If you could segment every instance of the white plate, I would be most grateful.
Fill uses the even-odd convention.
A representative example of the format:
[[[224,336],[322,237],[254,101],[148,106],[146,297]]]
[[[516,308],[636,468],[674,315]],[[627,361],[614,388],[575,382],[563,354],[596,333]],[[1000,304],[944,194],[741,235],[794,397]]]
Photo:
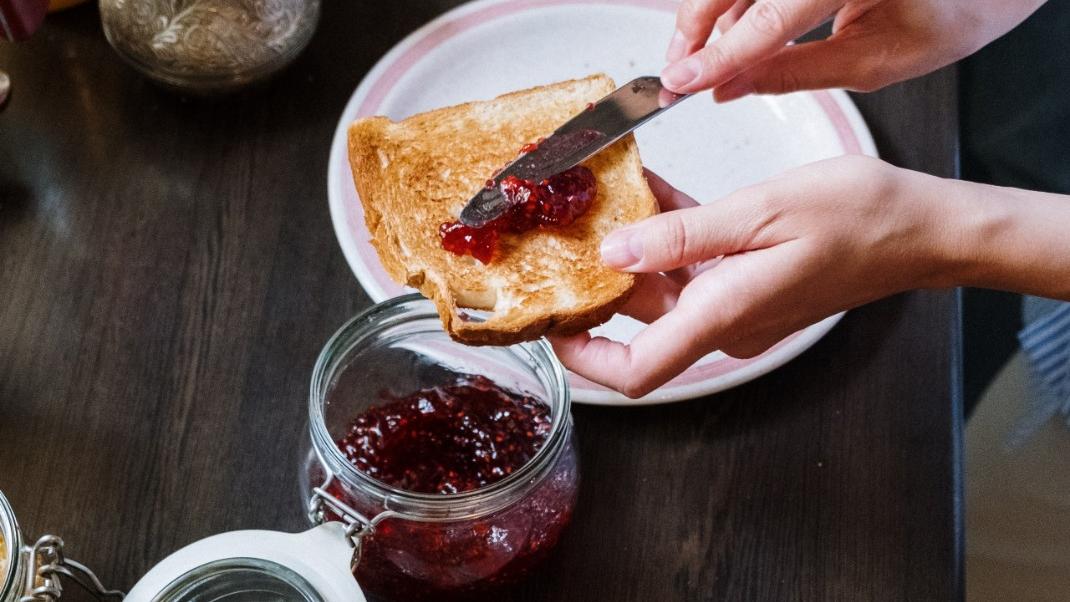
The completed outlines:
[[[667,42],[672,34],[677,2],[662,0],[480,0],[451,10],[407,37],[380,60],[359,85],[342,114],[332,144],[328,177],[329,202],[334,227],[347,261],[371,299],[381,301],[406,292],[386,275],[371,245],[346,158],[346,128],[355,118],[382,114],[396,120],[431,109],[603,71],[620,83],[660,71]],[[831,91],[745,99],[724,105],[715,105],[708,95],[690,100],[637,131],[637,137],[644,164],[696,198],[707,202],[784,170],[810,162],[847,153],[877,154],[874,143],[859,113],[843,91]],[[739,360],[714,352],[674,380],[644,398],[634,401],[572,374],[572,398],[583,403],[630,405],[684,400],[724,390],[763,375],[799,355],[831,329],[842,313],[802,330],[755,359]],[[620,315],[597,331],[618,340],[629,340],[642,325]]]

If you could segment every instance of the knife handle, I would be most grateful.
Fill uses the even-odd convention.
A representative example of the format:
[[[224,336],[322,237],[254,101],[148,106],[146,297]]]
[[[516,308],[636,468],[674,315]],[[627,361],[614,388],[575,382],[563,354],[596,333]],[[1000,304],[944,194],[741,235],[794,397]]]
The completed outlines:
[[[670,92],[662,87],[660,80],[657,76],[643,76],[635,79],[593,104],[561,126],[532,152],[525,155],[503,170],[502,175],[515,175],[522,178],[538,180],[568,169],[612,144],[638,127],[688,97]]]

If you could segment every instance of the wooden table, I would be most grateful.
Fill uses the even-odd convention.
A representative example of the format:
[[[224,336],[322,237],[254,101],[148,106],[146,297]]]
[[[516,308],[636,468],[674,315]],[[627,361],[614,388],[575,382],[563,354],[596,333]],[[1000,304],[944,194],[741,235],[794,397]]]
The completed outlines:
[[[0,117],[0,483],[28,534],[61,533],[72,555],[95,568],[107,583],[128,588],[153,564],[180,546],[221,531],[245,528],[300,530],[306,526],[297,493],[297,449],[306,425],[306,397],[313,361],[329,334],[369,302],[343,259],[329,222],[325,184],[329,141],[343,105],[370,65],[403,36],[457,1],[327,2],[318,34],[304,56],[267,87],[214,103],[195,102],[156,88],[123,64],[107,45],[92,5],[60,13],[28,44],[0,46],[0,65],[13,76],[13,98]],[[584,476],[575,523],[541,574],[505,598],[519,600],[948,600],[962,597],[962,545],[959,310],[954,292],[920,292],[892,298],[853,312],[819,344],[785,367],[753,383],[706,399],[645,409],[575,407]],[[957,174],[956,75],[946,70],[921,80],[856,98],[887,161],[944,176]]]

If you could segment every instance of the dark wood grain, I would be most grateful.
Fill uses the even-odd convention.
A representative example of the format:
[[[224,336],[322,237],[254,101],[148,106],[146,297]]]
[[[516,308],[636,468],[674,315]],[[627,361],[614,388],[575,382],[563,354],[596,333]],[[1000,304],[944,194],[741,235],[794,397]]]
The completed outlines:
[[[306,426],[306,393],[313,360],[330,333],[369,302],[351,274],[334,239],[327,211],[325,181],[329,140],[344,103],[367,69],[399,38],[457,2],[336,2],[326,2],[320,30],[306,54],[270,84],[215,103],[191,100],[157,89],[121,63],[105,42],[92,6],[59,14],[28,44],[0,46],[0,65],[13,75],[13,99],[0,117],[0,483],[28,534],[59,533],[75,556],[96,568],[108,583],[129,588],[153,563],[184,544],[221,531],[243,528],[303,529],[297,492],[297,451]],[[755,382],[707,399],[647,409],[575,408],[584,474],[577,517],[559,551],[540,574],[506,598],[518,600],[945,600],[961,597],[957,298],[952,292],[917,292],[853,311],[831,334],[793,363]],[[948,71],[857,99],[885,157],[894,163],[948,177],[957,173],[955,73]]]

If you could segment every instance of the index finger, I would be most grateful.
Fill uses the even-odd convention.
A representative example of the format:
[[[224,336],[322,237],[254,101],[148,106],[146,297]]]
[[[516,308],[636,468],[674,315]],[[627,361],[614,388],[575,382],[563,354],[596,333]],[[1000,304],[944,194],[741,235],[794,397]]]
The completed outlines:
[[[736,0],[683,0],[676,14],[676,32],[666,59],[671,62],[678,60],[688,55],[703,47],[710,36],[719,17],[726,12],[735,4]]]
[[[691,93],[717,86],[771,56],[790,42],[819,24],[844,4],[842,0],[759,0],[743,14],[737,24],[708,46],[686,58],[668,66],[662,74],[662,81],[667,88],[677,93]]]

